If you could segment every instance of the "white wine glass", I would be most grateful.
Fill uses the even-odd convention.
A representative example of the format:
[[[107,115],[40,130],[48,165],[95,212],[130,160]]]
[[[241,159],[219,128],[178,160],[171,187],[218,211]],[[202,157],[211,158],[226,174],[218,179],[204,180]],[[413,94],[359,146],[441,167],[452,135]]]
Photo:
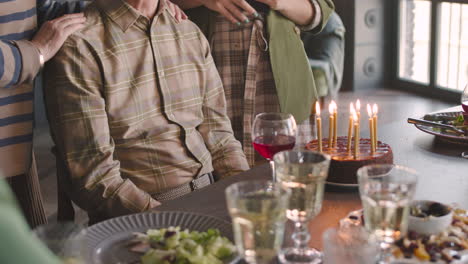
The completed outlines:
[[[84,264],[89,263],[88,259],[88,250],[86,240],[86,231],[83,226],[70,222],[61,222],[57,223],[51,223],[39,226],[32,231],[49,249],[53,253],[62,260],[62,263],[67,264]]]
[[[275,262],[279,250],[283,242],[286,217],[286,210],[289,199],[290,191],[279,184],[268,181],[243,181],[231,185],[225,190],[228,211],[232,219],[235,243],[239,254],[250,264],[265,264]]]
[[[254,149],[262,156],[269,161],[272,171],[272,175],[273,181],[275,181],[274,164],[272,160],[273,156],[280,151],[293,149],[296,143],[297,127],[294,117],[290,114],[286,113],[261,113],[255,116],[252,128],[252,141]]]
[[[363,206],[363,210],[365,227],[368,231],[376,236],[381,250],[379,259],[379,263],[390,263],[390,247],[393,242],[406,235],[408,228],[408,224],[409,208],[415,192],[418,178],[418,174],[412,169],[401,166],[390,164],[378,164],[361,167],[357,172],[360,195]]]
[[[308,229],[308,222],[321,212],[323,198],[325,181],[328,175],[330,160],[330,156],[317,152],[302,150],[280,151],[274,156],[275,172],[278,182],[291,191],[291,195],[289,201],[289,205],[286,211],[287,218],[294,222],[295,228],[292,237],[294,243],[293,247],[283,249],[279,256],[281,263],[322,263],[322,255],[320,251],[308,247],[308,243],[310,236]]]

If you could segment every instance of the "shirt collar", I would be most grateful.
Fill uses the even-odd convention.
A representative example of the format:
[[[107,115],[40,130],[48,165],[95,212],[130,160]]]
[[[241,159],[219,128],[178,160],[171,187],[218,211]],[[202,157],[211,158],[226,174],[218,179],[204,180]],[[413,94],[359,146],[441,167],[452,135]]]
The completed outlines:
[[[141,13],[134,8],[124,0],[100,0],[99,3],[100,8],[104,11],[109,18],[113,21],[125,32],[129,28],[137,21],[140,16],[145,17]],[[155,18],[161,14],[167,9],[167,5],[166,0],[159,0],[159,5],[158,10],[155,16]],[[167,12],[172,15],[171,12]]]

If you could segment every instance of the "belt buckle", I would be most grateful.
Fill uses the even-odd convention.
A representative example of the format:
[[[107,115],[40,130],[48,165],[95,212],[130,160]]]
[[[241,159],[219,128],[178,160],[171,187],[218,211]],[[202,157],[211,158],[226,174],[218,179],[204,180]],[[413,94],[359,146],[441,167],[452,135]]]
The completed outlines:
[[[198,186],[195,181],[197,179],[193,179],[189,184],[192,191],[194,191],[198,189],[199,189]]]

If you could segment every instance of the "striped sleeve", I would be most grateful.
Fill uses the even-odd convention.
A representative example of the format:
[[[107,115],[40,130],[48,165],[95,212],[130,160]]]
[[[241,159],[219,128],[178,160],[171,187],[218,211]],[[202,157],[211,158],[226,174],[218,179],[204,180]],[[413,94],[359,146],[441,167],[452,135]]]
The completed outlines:
[[[40,68],[39,55],[37,50],[29,41],[25,40],[14,41],[0,40],[0,88],[8,88],[19,84],[28,83],[32,83]]]

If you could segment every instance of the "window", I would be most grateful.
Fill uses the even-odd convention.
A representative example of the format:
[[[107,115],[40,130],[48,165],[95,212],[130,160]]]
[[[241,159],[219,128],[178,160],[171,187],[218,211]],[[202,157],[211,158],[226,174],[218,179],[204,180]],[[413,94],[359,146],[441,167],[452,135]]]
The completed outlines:
[[[398,48],[397,79],[402,82],[411,84],[427,91],[446,90],[458,92],[462,90],[468,82],[468,2],[464,0],[399,0],[398,17],[399,24],[398,29]]]

